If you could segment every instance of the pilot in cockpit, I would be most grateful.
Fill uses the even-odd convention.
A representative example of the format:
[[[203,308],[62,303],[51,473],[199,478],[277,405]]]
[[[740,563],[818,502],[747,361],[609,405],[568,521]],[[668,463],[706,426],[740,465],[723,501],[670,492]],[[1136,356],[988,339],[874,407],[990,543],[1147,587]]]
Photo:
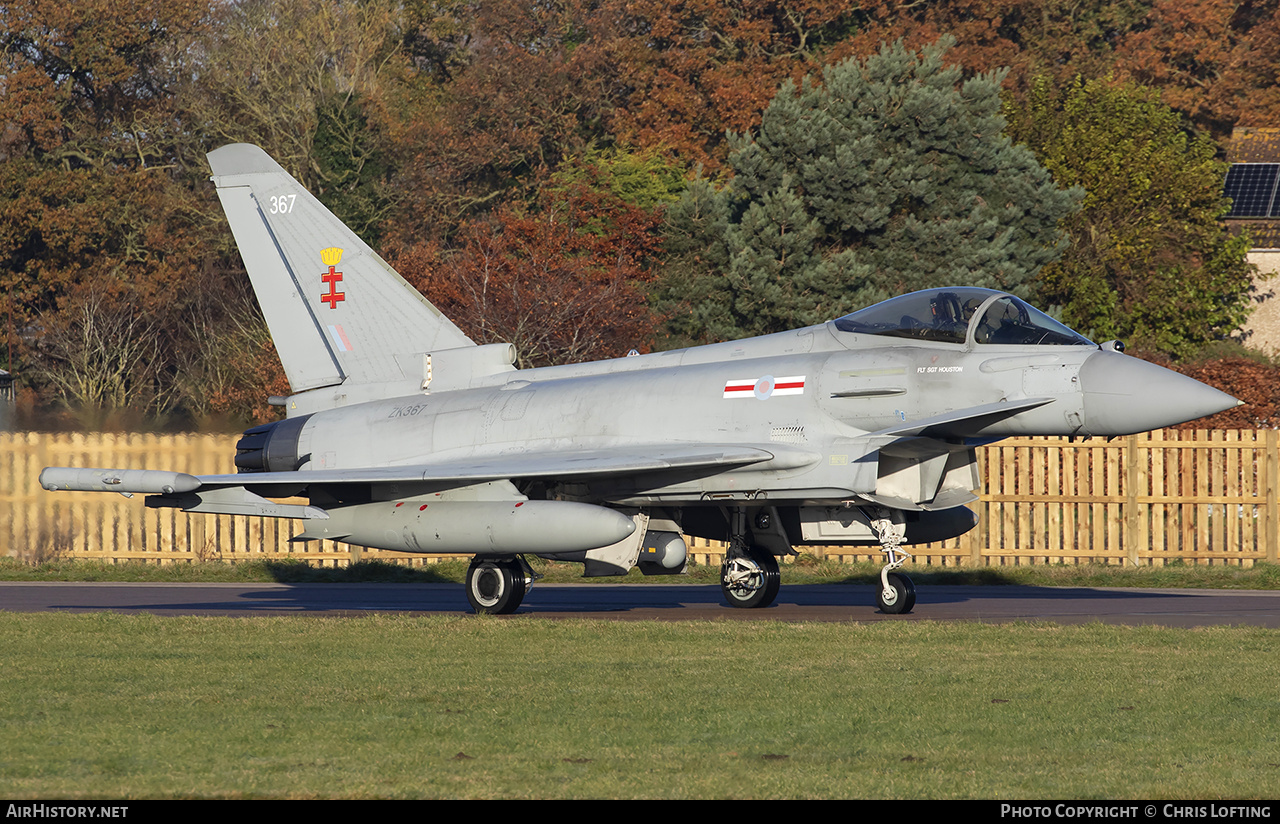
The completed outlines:
[[[933,316],[931,327],[934,331],[933,338],[941,340],[953,340],[957,342],[963,342],[966,336],[969,322],[975,310],[981,302],[979,298],[964,302],[956,292],[944,291],[936,294],[930,301],[931,312]]]

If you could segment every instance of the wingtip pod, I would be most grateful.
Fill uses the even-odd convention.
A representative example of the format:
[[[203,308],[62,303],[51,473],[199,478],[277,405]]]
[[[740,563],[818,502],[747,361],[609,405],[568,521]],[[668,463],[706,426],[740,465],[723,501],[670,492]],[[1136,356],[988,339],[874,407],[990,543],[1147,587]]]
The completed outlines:
[[[54,467],[47,467],[40,473],[39,480],[42,487],[49,491],[107,491],[125,493],[158,494],[167,495],[194,491],[202,485],[199,479],[189,474],[171,471]]]

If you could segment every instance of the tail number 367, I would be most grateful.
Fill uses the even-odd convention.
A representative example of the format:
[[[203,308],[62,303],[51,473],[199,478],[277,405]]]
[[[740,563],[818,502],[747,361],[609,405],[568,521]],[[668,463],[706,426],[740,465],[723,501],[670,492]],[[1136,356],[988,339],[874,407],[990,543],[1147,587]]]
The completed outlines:
[[[294,206],[297,195],[293,194],[278,196],[270,196],[269,210],[271,214],[286,214],[291,212]]]

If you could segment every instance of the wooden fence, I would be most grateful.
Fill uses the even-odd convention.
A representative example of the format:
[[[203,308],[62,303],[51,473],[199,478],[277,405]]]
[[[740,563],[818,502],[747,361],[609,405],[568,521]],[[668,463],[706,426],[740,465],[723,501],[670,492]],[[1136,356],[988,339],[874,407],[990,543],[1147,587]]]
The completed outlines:
[[[917,563],[948,565],[991,565],[1094,562],[1143,565],[1172,561],[1249,566],[1258,561],[1276,562],[1280,516],[1277,509],[1278,437],[1275,430],[1164,431],[1116,439],[1012,438],[978,451],[982,485],[978,527],[958,539],[911,548]],[[417,564],[434,562],[434,558],[354,548],[332,542],[289,543],[300,527],[293,521],[252,517],[199,515],[143,507],[141,495],[130,499],[106,493],[48,493],[38,487],[37,473],[47,465],[172,469],[195,474],[232,473],[235,436],[0,433],[0,554],[32,559],[59,557],[167,562],[203,560],[298,559],[329,567],[372,558]],[[811,549],[812,554],[849,560],[881,558],[875,547],[833,548]],[[696,539],[690,547],[698,563],[719,563],[721,545]]]

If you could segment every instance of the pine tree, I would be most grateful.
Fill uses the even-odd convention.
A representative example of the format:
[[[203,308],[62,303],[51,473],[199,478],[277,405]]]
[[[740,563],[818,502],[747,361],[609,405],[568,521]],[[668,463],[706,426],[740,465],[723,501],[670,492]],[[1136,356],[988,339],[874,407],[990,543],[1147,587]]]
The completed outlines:
[[[788,176],[784,176],[777,190],[763,193],[759,201],[751,201],[738,224],[728,226],[726,235],[729,254],[728,278],[733,299],[732,312],[739,328],[750,334],[759,334],[816,323],[826,319],[825,308],[828,296],[845,292],[855,292],[865,297],[870,284],[871,268],[859,264],[850,250],[824,255],[817,242],[823,228],[818,220],[807,213]]]
[[[719,190],[691,187],[668,221],[669,251],[675,256],[661,298],[673,306],[683,299],[689,307],[669,329],[679,338],[698,339],[694,318],[717,321],[704,335],[719,338],[765,333],[828,319],[893,294],[941,285],[985,285],[1029,298],[1039,268],[1058,257],[1065,241],[1057,223],[1076,209],[1084,192],[1059,189],[1032,152],[1005,137],[1000,95],[1001,71],[963,80],[960,68],[945,65],[946,39],[916,54],[897,42],[867,60],[851,59],[825,69],[821,82],[786,83],[769,105],[757,134],[730,136],[732,179]],[[727,310],[711,310],[701,304],[728,299]],[[692,214],[723,216],[698,222]]]

